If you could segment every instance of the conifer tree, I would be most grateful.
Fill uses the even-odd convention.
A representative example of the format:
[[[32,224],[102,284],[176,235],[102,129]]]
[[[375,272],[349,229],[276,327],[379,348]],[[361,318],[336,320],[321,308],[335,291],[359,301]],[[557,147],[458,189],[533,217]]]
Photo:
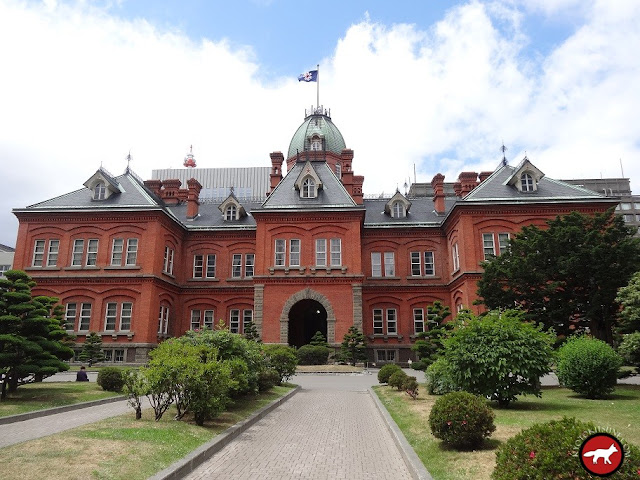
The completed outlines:
[[[359,360],[367,360],[365,348],[366,338],[363,333],[358,330],[356,326],[351,326],[343,338],[340,355],[342,359],[354,366]]]
[[[83,348],[81,352],[78,356],[78,360],[82,362],[87,362],[89,366],[99,362],[104,361],[104,355],[102,349],[102,338],[95,332],[90,332],[87,336],[83,345]]]

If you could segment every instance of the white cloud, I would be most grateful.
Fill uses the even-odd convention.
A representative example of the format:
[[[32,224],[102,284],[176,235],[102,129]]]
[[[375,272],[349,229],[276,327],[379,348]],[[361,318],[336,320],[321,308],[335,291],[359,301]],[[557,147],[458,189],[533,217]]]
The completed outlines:
[[[419,181],[428,181],[439,171],[454,181],[460,171],[494,169],[501,156],[499,149],[503,138],[515,163],[524,153],[551,178],[619,176],[621,159],[637,193],[640,189],[639,136],[635,122],[640,105],[640,61],[633,50],[640,42],[636,27],[640,18],[638,2],[551,2],[531,0],[522,4],[509,1],[468,4],[452,8],[440,22],[431,26],[378,24],[366,19],[351,26],[337,42],[333,54],[321,62],[321,102],[332,109],[333,119],[355,152],[354,171],[365,176],[365,193],[390,192],[411,176],[416,162]],[[302,109],[315,102],[314,84],[299,84],[293,76],[265,83],[255,79],[261,65],[250,48],[231,47],[228,42],[192,41],[180,32],[163,30],[142,20],[124,21],[84,2],[72,8],[52,1],[39,5],[0,1],[0,62],[5,68],[0,90],[0,153],[6,185],[0,204],[0,243],[14,244],[17,224],[10,211],[78,188],[102,164],[116,175],[124,170],[129,149],[134,159],[131,167],[146,179],[154,168],[179,167],[191,143],[199,166],[269,166],[269,152],[287,150],[290,137],[302,120]],[[522,19],[532,10],[551,16],[579,11],[580,23],[575,32],[546,57],[529,58],[523,53],[528,41]]]

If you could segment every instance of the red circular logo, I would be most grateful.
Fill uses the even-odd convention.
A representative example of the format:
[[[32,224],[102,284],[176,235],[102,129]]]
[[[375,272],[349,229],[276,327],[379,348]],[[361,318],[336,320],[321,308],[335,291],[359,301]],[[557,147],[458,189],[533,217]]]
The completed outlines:
[[[611,475],[621,467],[624,457],[624,450],[620,441],[610,434],[604,433],[598,433],[588,437],[582,444],[579,451],[580,460],[584,469],[594,475],[604,477]]]

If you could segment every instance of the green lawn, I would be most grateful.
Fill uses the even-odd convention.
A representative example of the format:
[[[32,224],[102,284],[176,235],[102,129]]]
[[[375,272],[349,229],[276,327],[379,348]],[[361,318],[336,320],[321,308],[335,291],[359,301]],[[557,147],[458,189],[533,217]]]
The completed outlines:
[[[11,472],[13,480],[24,480],[38,478],[62,478],[69,480],[103,479],[107,480],[125,480],[145,479],[170,465],[236,423],[246,418],[255,411],[292,390],[290,386],[274,387],[271,391],[239,400],[230,409],[215,420],[206,422],[204,427],[199,427],[190,422],[173,420],[174,409],[168,410],[159,422],[154,422],[152,409],[143,410],[143,419],[136,421],[134,412],[80,427],[58,434],[0,449],[4,460],[3,471]]]
[[[560,419],[564,416],[575,417],[580,420],[591,421],[600,426],[613,428],[626,441],[640,446],[640,385],[619,385],[611,398],[604,400],[589,400],[581,398],[569,390],[557,387],[543,388],[542,398],[530,397],[523,397],[506,409],[498,409],[492,403],[496,417],[495,422],[497,429],[481,450],[469,452],[459,452],[443,447],[440,441],[431,435],[428,423],[428,416],[432,405],[438,397],[427,395],[425,386],[421,385],[420,394],[417,401],[413,401],[405,393],[396,391],[386,386],[374,387],[377,394],[435,480],[444,480],[489,479],[495,463],[495,450],[502,442],[535,423],[544,422],[554,419]]]
[[[113,392],[104,391],[95,382],[48,382],[46,383],[34,383],[20,386],[15,393],[8,394],[7,399],[0,401],[0,417],[28,412],[60,406],[95,400],[121,395]]]

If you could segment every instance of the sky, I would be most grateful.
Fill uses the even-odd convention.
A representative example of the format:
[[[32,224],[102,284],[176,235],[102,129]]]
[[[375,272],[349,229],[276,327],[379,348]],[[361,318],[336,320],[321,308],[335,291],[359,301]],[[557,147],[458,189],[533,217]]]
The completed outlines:
[[[268,0],[194,0],[28,1],[0,0],[0,164],[3,189],[0,198],[0,243],[15,247],[18,223],[11,211],[78,189],[101,165],[116,176],[124,172],[130,151],[132,171],[149,180],[153,168],[180,168],[192,144],[198,167],[270,166],[269,152],[287,151],[291,137],[316,99],[316,83],[298,82],[297,75],[320,65],[320,104],[331,109],[331,118],[354,153],[353,171],[365,177],[364,194],[391,193],[414,180],[428,183],[437,172],[454,182],[461,171],[493,171],[500,161],[504,142],[508,162],[516,166],[525,155],[551,179],[629,177],[634,194],[640,192],[640,54],[640,2],[633,0],[340,1]]]

